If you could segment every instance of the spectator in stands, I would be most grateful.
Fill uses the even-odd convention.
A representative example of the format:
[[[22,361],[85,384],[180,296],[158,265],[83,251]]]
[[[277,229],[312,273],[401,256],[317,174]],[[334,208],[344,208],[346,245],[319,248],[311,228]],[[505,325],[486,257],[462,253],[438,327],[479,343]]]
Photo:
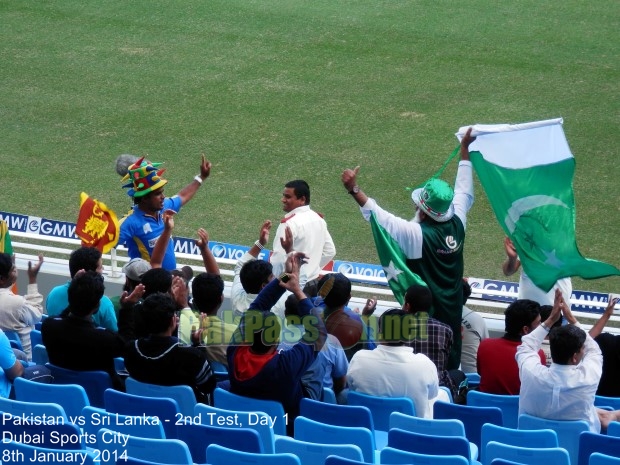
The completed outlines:
[[[326,338],[325,327],[319,315],[301,289],[299,281],[300,254],[289,254],[285,267],[285,272],[262,289],[248,311],[243,315],[227,352],[230,377],[230,390],[234,393],[255,398],[273,400],[281,402],[288,417],[287,432],[292,436],[294,421],[299,412],[299,403],[303,395],[302,376],[314,361],[318,353],[322,348]],[[306,332],[299,343],[289,350],[277,351],[281,330],[280,319],[269,311],[282,295],[285,290],[290,290],[299,300],[299,312],[305,323]]]
[[[226,355],[228,345],[237,326],[232,323],[232,312],[227,312],[231,322],[226,322],[218,316],[218,311],[224,300],[224,283],[219,273],[201,273],[194,278],[192,286],[194,309],[200,313],[200,326],[197,331],[192,342],[204,344],[208,360],[218,362],[227,367],[228,363]]]
[[[191,200],[210,173],[211,163],[206,161],[203,154],[199,173],[192,182],[186,186],[176,195],[167,199],[164,194],[164,187],[167,181],[160,177],[164,170],[157,169],[162,163],[150,163],[141,158],[128,168],[128,174],[121,180],[130,182],[122,187],[129,188],[128,195],[133,198],[134,204],[133,210],[125,217],[121,221],[119,243],[127,246],[130,258],[142,258],[149,261],[158,237],[164,233],[164,222],[162,218],[162,212],[166,210],[180,211],[181,207]],[[176,270],[176,261],[173,241],[168,241],[162,264],[163,269]]]
[[[323,388],[331,388],[338,397],[347,385],[346,375],[349,364],[339,340],[331,334],[327,334],[327,338],[325,343],[314,362],[302,377],[302,383],[304,387],[305,397],[323,401]],[[292,348],[306,332],[299,311],[299,305],[297,297],[291,294],[287,299],[285,305],[285,323],[282,333],[282,339],[280,343],[280,350],[286,350]],[[344,404],[346,397],[342,399]]]
[[[370,330],[359,315],[346,307],[351,297],[351,281],[341,273],[332,273],[322,276],[318,283],[318,296],[314,303],[316,307],[324,306],[323,317],[328,333],[334,335],[339,341],[345,352],[346,357],[349,362],[357,351],[364,349],[373,350],[376,346]]]
[[[126,368],[132,378],[142,382],[166,386],[175,385],[189,385],[194,391],[198,402],[209,403],[211,395],[216,385],[216,380],[204,350],[182,344],[174,335],[178,326],[177,305],[169,293],[154,293],[147,297],[140,308],[149,336],[129,342],[125,349],[124,359]]]
[[[252,246],[238,261],[234,269],[234,276],[231,291],[231,301],[235,318],[240,318],[250,306],[262,288],[266,286],[274,277],[272,264],[264,260],[258,260],[259,255],[269,240],[269,235],[272,224],[268,219],[260,228],[259,238]],[[290,293],[285,292],[281,299],[274,306],[271,311],[284,319],[285,302]],[[287,254],[291,251],[292,243],[292,234],[290,230],[285,230],[285,237],[280,240]]]
[[[3,368],[0,371],[0,398],[8,398],[11,391],[12,383],[14,379],[23,375],[24,371],[24,365],[17,359],[11,346],[9,340],[2,330],[0,330],[0,368]]]
[[[322,268],[332,260],[336,253],[335,245],[329,232],[325,221],[321,215],[311,209],[310,204],[310,189],[308,183],[302,180],[294,180],[285,184],[281,200],[285,215],[277,229],[274,240],[271,260],[275,276],[282,272],[286,258],[287,253],[281,242],[289,229],[292,238],[291,249],[305,254],[308,262],[301,268],[301,282],[305,283],[303,292],[310,297],[315,297],[317,293],[317,284]]]
[[[471,287],[465,279],[463,285],[463,302],[464,302],[461,322],[462,328],[461,370],[465,373],[477,373],[477,352],[481,341],[489,337],[489,335],[485,320],[480,314],[470,309],[465,305],[471,294]]]
[[[119,333],[124,336],[127,340],[131,340],[148,336],[148,331],[144,322],[140,311],[141,301],[135,302],[131,300],[120,306],[118,323],[119,329]],[[151,268],[142,274],[140,287],[136,287],[142,295],[144,299],[152,294],[160,292],[171,292],[173,281],[172,273],[162,268]],[[181,288],[182,278],[174,278],[180,282],[176,288]]]
[[[424,418],[432,418],[432,401],[439,395],[439,383],[437,367],[427,356],[421,353],[414,353],[413,349],[405,344],[409,338],[406,327],[406,320],[413,317],[403,309],[391,309],[381,315],[379,321],[380,336],[378,338],[379,346],[373,351],[359,351],[353,356],[347,373],[350,389],[374,396],[389,397],[409,397],[415,405],[416,416]]]
[[[43,343],[47,350],[50,363],[67,369],[83,371],[103,370],[110,374],[115,388],[123,390],[123,385],[115,370],[114,358],[123,356],[123,351],[126,341],[122,336],[108,329],[97,327],[93,322],[93,315],[97,313],[104,293],[104,286],[103,277],[96,271],[78,272],[69,284],[68,291],[68,297],[69,307],[59,316],[45,318],[41,328]]]
[[[518,364],[521,381],[521,390],[519,398],[519,415],[524,413],[541,418],[557,420],[583,420],[588,423],[591,431],[597,433],[606,429],[610,421],[620,421],[620,410],[611,412],[594,407],[595,394],[601,377],[603,360],[599,347],[589,334],[582,330],[565,301],[560,290],[556,288],[553,309],[549,318],[528,334],[523,336],[522,343],[517,350],[516,359]],[[550,368],[539,363],[539,351],[542,341],[548,333],[553,362]],[[563,315],[568,324],[549,330]]]
[[[540,312],[540,305],[535,301],[524,299],[519,299],[510,304],[505,311],[505,335],[500,338],[490,338],[481,342],[478,350],[477,361],[478,372],[480,377],[479,391],[494,394],[519,395],[521,384],[519,376],[519,369],[515,357],[518,348],[521,344],[522,337],[530,333],[538,327],[541,321]],[[543,350],[538,351],[539,362],[543,367],[547,363]]]
[[[141,284],[142,277],[146,272],[152,268],[149,262],[140,258],[131,259],[131,260],[123,266],[122,270],[125,276],[125,283],[123,286],[123,292],[130,294],[137,286]],[[117,319],[117,324],[120,331],[121,323],[119,320],[119,315],[121,308],[121,294],[110,298],[113,304]]]
[[[559,279],[550,291],[546,292],[536,286],[522,268],[521,270],[518,291],[518,299],[527,299],[532,300],[542,305],[553,305],[555,292],[555,289],[560,289],[563,295],[565,301],[569,306],[572,292],[572,282],[570,277]],[[506,237],[504,240],[504,246],[506,253],[506,258],[502,265],[502,269],[505,276],[510,276],[519,270],[521,263],[514,245],[510,238]]]
[[[552,359],[550,349],[550,345],[548,335],[543,341],[541,348],[545,356],[546,362],[546,366],[548,367],[552,364]],[[541,321],[544,321],[548,319],[551,313],[553,306],[551,305],[540,305],[540,311]],[[558,327],[562,325],[562,319],[560,318],[553,326],[551,329]]]
[[[597,322],[592,327],[589,332],[590,336],[597,342],[601,351],[603,359],[602,374],[596,393],[597,395],[611,397],[620,397],[620,335],[616,335],[602,331],[614,312],[618,299],[610,298],[607,307]]]
[[[361,212],[368,222],[372,214],[379,225],[396,241],[407,258],[406,263],[410,270],[420,276],[430,288],[433,302],[428,315],[450,326],[454,335],[459,336],[461,329],[462,301],[463,255],[467,213],[473,205],[474,197],[472,170],[469,154],[469,145],[476,139],[471,137],[471,127],[461,141],[459,167],[454,191],[445,181],[435,178],[428,181],[423,188],[415,189],[412,193],[412,200],[417,205],[416,217],[411,221],[400,218],[379,207],[374,199],[369,198],[356,183],[359,166],[352,170],[348,169],[344,171],[341,177],[344,186],[361,208]],[[456,369],[460,366],[461,352],[461,337],[455,337],[451,346],[451,350],[446,369]]]
[[[94,271],[101,275],[103,271],[102,256],[100,251],[92,247],[80,247],[72,252],[69,259],[69,268],[71,279],[63,285],[54,287],[47,296],[46,303],[46,311],[49,316],[56,316],[61,314],[69,305],[68,296],[68,291],[70,284],[78,271],[82,270],[87,271]],[[118,330],[116,315],[113,304],[107,296],[102,295],[99,305],[99,310],[93,314],[93,321],[95,325],[101,327],[114,331]]]
[[[448,325],[428,316],[433,303],[430,288],[420,285],[411,285],[406,292],[402,309],[406,312],[415,316],[417,323],[416,331],[412,333],[407,345],[413,348],[414,353],[426,355],[435,365],[438,373],[439,385],[447,387],[451,392],[454,399],[458,398],[460,385],[465,379],[465,374],[459,370],[447,370],[448,362],[454,338],[452,330]]]
[[[142,283],[142,279],[145,273],[152,269],[156,269],[161,268],[165,253],[167,249],[172,233],[174,226],[174,216],[176,212],[172,210],[165,210],[162,216],[162,220],[164,225],[164,231],[157,240],[155,245],[149,262],[141,258],[132,258],[123,268],[126,279],[122,295],[111,299],[114,305],[118,321],[122,306],[126,307],[123,312],[123,316],[119,322],[119,331],[130,331],[125,335],[130,338],[135,337],[134,333],[135,329],[135,321],[139,321],[139,315],[134,315],[129,306],[133,306],[132,300],[128,301],[127,297],[136,291],[136,297],[142,297],[146,288]]]
[[[203,334],[206,339],[210,331],[201,331],[201,311],[194,302],[194,308],[190,307],[189,298],[190,290],[188,276],[181,272],[183,285],[178,281],[172,288],[173,296],[180,309],[179,338],[184,344],[192,345],[201,343]],[[209,316],[215,316],[211,321],[217,324],[216,320],[222,321],[216,316],[223,301],[223,282],[220,277],[220,271],[214,256],[208,246],[208,233],[201,227],[198,231],[199,238],[195,241],[202,255],[208,280],[215,286],[199,296],[199,305],[210,311]],[[210,325],[208,317],[204,323],[207,329]],[[214,328],[212,334],[213,338],[218,329]]]
[[[7,331],[13,331],[18,334],[24,352],[29,361],[32,357],[30,334],[35,324],[41,321],[43,312],[42,306],[43,296],[39,293],[37,283],[37,276],[43,262],[43,256],[39,254],[39,262],[33,266],[29,260],[28,265],[28,282],[27,294],[23,296],[13,294],[12,287],[17,279],[18,271],[10,254],[0,252],[0,329]]]

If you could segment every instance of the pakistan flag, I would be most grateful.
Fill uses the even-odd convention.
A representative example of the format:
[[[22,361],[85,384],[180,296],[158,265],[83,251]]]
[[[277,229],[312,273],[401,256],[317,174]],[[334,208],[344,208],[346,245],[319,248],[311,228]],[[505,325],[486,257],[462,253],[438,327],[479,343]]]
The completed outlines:
[[[407,290],[411,285],[416,284],[426,286],[426,283],[416,274],[411,271],[406,264],[406,257],[399,245],[377,221],[374,212],[371,212],[370,220],[373,236],[380,261],[385,273],[388,284],[398,302],[402,305],[404,302],[404,297]]]
[[[470,145],[472,163],[499,223],[515,245],[524,270],[534,283],[544,291],[549,291],[557,280],[564,277],[579,276],[585,279],[591,279],[620,274],[620,270],[612,265],[582,257],[577,247],[575,235],[575,205],[572,185],[575,168],[575,162],[562,129],[562,119],[549,120],[515,125],[474,125],[472,135],[477,136],[476,141]],[[456,135],[460,140],[469,127],[462,127]]]

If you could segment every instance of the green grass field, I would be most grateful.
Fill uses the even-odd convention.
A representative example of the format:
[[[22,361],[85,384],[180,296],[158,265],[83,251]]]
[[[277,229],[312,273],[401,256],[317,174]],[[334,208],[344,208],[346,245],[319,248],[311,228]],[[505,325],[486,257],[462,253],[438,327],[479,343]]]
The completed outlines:
[[[438,169],[457,143],[454,133],[460,126],[475,123],[524,122],[563,116],[565,132],[577,161],[575,182],[578,243],[583,255],[619,265],[618,134],[620,85],[619,10],[613,0],[546,2],[523,0],[491,3],[483,0],[444,1],[292,0],[160,1],[21,0],[0,2],[0,85],[0,160],[2,164],[1,210],[75,222],[81,190],[106,203],[120,215],[131,205],[113,168],[119,153],[147,154],[151,160],[165,162],[170,196],[196,175],[202,151],[214,163],[212,174],[198,195],[177,218],[177,234],[191,237],[199,226],[207,228],[213,240],[244,244],[254,242],[263,219],[279,220],[282,214],[279,199],[284,182],[304,177],[312,186],[312,206],[326,217],[341,259],[377,262],[370,230],[339,181],[342,169],[361,164],[360,185],[387,209],[408,218],[413,212],[406,187],[420,184]],[[503,235],[476,179],[476,203],[469,216],[466,249],[466,275],[500,279]],[[620,277],[587,282],[576,280],[574,288],[619,292]],[[452,182],[455,163],[443,175]]]

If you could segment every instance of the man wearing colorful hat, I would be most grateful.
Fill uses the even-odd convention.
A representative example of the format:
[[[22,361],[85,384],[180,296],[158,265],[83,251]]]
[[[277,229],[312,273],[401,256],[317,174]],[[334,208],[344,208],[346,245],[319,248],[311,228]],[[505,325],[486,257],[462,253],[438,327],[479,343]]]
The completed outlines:
[[[367,196],[358,186],[356,177],[359,171],[359,166],[352,170],[348,169],[344,171],[341,178],[344,186],[359,205],[364,218],[368,221],[373,211],[378,222],[399,245],[407,258],[407,266],[427,284],[433,295],[433,306],[430,314],[438,320],[447,324],[453,329],[454,339],[447,369],[457,369],[460,364],[461,341],[460,334],[463,299],[462,290],[462,280],[464,267],[463,254],[467,213],[473,204],[474,199],[472,165],[469,159],[469,146],[473,140],[470,128],[461,142],[459,166],[454,191],[445,181],[434,178],[428,181],[424,187],[413,191],[412,199],[417,208],[415,218],[409,221],[395,216],[379,207],[375,200]]]
[[[183,205],[193,198],[205,179],[210,175],[211,163],[207,161],[203,154],[199,174],[175,196],[166,198],[164,194],[164,187],[167,181],[161,177],[165,169],[159,169],[160,163],[151,163],[147,161],[143,157],[128,167],[127,173],[121,182],[129,181],[123,188],[129,188],[128,193],[134,200],[134,206],[131,212],[121,220],[119,244],[126,244],[130,258],[140,258],[149,261],[156,242],[164,230],[164,222],[161,214],[166,210],[172,210],[178,213]],[[176,261],[173,241],[169,241],[161,268],[169,270],[176,269]]]

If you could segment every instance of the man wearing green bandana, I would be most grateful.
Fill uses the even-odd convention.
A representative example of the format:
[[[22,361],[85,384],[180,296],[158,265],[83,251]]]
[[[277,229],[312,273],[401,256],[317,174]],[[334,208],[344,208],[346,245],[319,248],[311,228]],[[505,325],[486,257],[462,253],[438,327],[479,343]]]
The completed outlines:
[[[454,191],[445,181],[434,178],[428,181],[424,187],[413,191],[412,199],[417,208],[415,217],[411,220],[400,218],[382,209],[374,199],[368,197],[357,184],[358,167],[344,171],[341,178],[344,186],[359,205],[364,218],[368,221],[373,212],[379,225],[396,241],[405,257],[407,266],[424,281],[433,294],[433,304],[430,315],[434,318],[452,327],[454,341],[447,366],[448,370],[458,368],[460,364],[461,342],[461,315],[463,302],[462,281],[464,268],[463,254],[467,213],[473,204],[474,200],[472,165],[469,159],[469,146],[473,140],[470,129],[461,141],[460,159]],[[391,272],[395,276],[399,274],[399,270],[395,269]]]

